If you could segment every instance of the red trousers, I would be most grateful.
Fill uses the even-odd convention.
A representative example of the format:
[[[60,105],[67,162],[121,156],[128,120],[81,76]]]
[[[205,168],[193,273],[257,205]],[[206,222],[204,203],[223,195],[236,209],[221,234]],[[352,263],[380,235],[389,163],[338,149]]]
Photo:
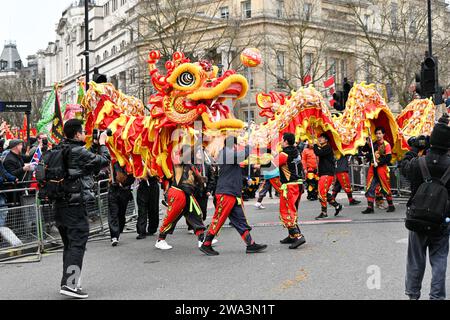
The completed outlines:
[[[347,194],[352,193],[352,190],[350,177],[348,172],[342,172],[336,174],[336,178],[342,188]]]
[[[191,205],[191,201],[194,201],[193,207],[197,206],[198,209],[199,205],[194,198],[187,197],[186,193],[179,189],[174,187],[171,187],[168,192],[168,205],[166,217],[164,219],[162,225],[160,229],[160,237],[164,237],[168,234],[172,234],[176,226],[176,225],[183,215],[185,216],[187,221],[193,228],[196,234],[202,233],[206,229],[203,223],[201,212],[199,213],[195,210],[190,210]]]
[[[321,176],[319,180],[319,187],[318,185],[319,193],[319,198],[322,208],[327,208],[327,203],[328,201],[331,197],[331,195],[327,195],[330,189],[333,184],[334,178],[334,176]]]
[[[372,165],[371,165],[368,172],[367,179],[367,189],[366,196],[369,202],[374,202],[377,192],[378,188],[385,197],[388,201],[392,201],[392,195],[390,183],[390,179],[389,168],[386,166],[380,166],[376,168]]]
[[[239,233],[242,236],[251,231],[251,227],[249,225],[244,212],[243,201],[244,200],[240,199],[240,204],[238,203],[238,199],[234,196],[222,194],[218,194],[216,197],[216,210],[211,223],[208,231],[208,235],[215,236],[219,233],[223,225],[228,217],[230,220],[232,225]]]
[[[279,194],[282,192],[281,189],[281,185],[280,178],[278,177],[276,178],[274,178],[269,180],[271,184],[274,188]]]
[[[301,199],[302,192],[301,190],[302,186],[298,184],[286,185],[287,191],[281,190],[280,197],[280,219],[284,227],[290,229],[296,227],[298,222],[298,209],[299,203]]]

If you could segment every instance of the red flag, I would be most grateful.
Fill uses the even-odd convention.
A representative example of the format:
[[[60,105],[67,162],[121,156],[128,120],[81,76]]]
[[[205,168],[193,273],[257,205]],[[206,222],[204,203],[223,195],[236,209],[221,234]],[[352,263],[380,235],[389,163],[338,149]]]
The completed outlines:
[[[335,84],[335,79],[334,75],[332,76],[327,80],[324,83],[325,88],[327,88],[327,89],[334,86]]]
[[[335,98],[331,98],[329,101],[331,107],[334,107],[334,105],[336,101],[336,100],[333,99]]]
[[[312,78],[310,74],[308,74],[304,76],[303,81],[304,86],[306,86],[310,84],[311,82],[312,84]]]
[[[329,91],[331,95],[334,95],[336,91],[335,88],[336,87],[331,87]]]

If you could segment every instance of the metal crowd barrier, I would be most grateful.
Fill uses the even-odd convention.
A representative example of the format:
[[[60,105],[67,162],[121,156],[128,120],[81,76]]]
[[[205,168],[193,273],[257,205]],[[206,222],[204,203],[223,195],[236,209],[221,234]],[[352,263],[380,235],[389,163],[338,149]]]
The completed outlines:
[[[400,174],[400,169],[396,166],[390,166],[390,179],[392,192],[394,197],[404,198],[409,197],[410,193],[410,184],[408,180]],[[367,176],[369,168],[368,164],[359,165],[355,164],[351,164],[350,167],[350,172],[349,172],[353,189],[356,191],[366,191],[366,186]]]
[[[6,202],[8,206],[0,207],[0,263],[9,263],[15,259],[31,255],[37,255],[39,262],[42,253],[48,252],[62,248],[63,244],[56,226],[54,211],[51,204],[39,201],[38,190],[30,188],[3,190],[0,193],[8,198]],[[109,237],[108,215],[109,205],[108,196],[109,180],[102,180],[97,183],[95,193],[95,201],[91,202],[87,204],[87,210],[90,227],[90,240]],[[126,215],[127,223],[125,232],[135,232],[135,224],[137,216],[137,211],[136,198],[137,188],[133,188],[133,200],[129,203]],[[8,201],[14,198],[19,200]],[[28,260],[24,262],[36,262]]]
[[[20,188],[20,189],[1,190],[2,196],[6,198],[6,204],[0,208],[0,215],[2,216],[0,220],[0,261],[9,261],[14,259],[18,256],[22,257],[27,256],[35,256],[40,262],[41,232],[41,220],[36,190],[31,188]],[[31,259],[25,262],[32,262]]]

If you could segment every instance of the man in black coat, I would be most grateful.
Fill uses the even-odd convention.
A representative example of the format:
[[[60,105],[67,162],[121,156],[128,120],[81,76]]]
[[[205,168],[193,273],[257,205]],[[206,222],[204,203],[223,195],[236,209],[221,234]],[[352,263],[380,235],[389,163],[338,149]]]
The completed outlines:
[[[416,232],[410,231],[409,234],[406,277],[406,288],[405,293],[412,299],[419,299],[421,294],[421,287],[426,265],[426,253],[428,248],[430,261],[432,268],[432,277],[431,284],[430,299],[446,299],[446,293],[445,283],[446,279],[447,261],[449,249],[449,231],[447,226],[441,233],[432,236]],[[450,146],[450,127],[448,126],[449,120],[447,115],[444,115],[434,129],[430,138],[431,148],[425,157],[427,166],[432,177],[441,179],[446,171],[450,166],[450,158],[449,154]],[[420,185],[424,182],[419,165],[419,158],[418,154],[420,150],[413,148],[413,150],[407,153],[400,165],[401,173],[411,181],[411,197],[408,206],[416,193]],[[447,182],[446,187],[450,196],[450,182]]]
[[[158,230],[159,224],[159,205],[160,191],[159,178],[148,175],[145,179],[141,179],[137,192],[138,217],[137,224],[137,231],[138,235],[136,239],[140,240],[144,239],[148,236],[155,234]]]
[[[65,197],[55,202],[53,206],[55,211],[55,221],[64,244],[63,259],[63,275],[61,281],[61,287],[60,294],[67,296],[82,299],[89,297],[81,288],[81,274],[84,255],[89,234],[89,226],[87,214],[86,203],[94,198],[92,191],[94,186],[93,173],[109,165],[110,159],[110,155],[106,143],[108,137],[106,132],[102,134],[99,140],[99,150],[97,155],[85,149],[85,133],[80,120],[73,119],[66,122],[64,126],[64,132],[65,138],[61,143],[63,148],[67,151],[64,156],[67,171],[64,183]]]
[[[113,166],[108,194],[108,201],[109,205],[108,216],[108,221],[110,232],[111,244],[114,248],[119,244],[120,236],[124,230],[126,222],[126,213],[129,203],[133,198],[131,187],[135,180],[133,175],[127,173],[125,168],[123,168],[116,162]]]
[[[22,140],[16,140],[18,139],[9,141],[9,147],[10,151],[7,155],[4,160],[3,165],[6,171],[10,174],[18,178],[18,183],[25,181],[25,182],[30,181],[33,168],[29,163],[25,164],[25,159],[22,154],[24,143]],[[8,194],[8,203],[15,204],[20,204],[20,196],[24,193],[20,192],[13,192]],[[23,188],[27,186],[22,184],[13,188]]]

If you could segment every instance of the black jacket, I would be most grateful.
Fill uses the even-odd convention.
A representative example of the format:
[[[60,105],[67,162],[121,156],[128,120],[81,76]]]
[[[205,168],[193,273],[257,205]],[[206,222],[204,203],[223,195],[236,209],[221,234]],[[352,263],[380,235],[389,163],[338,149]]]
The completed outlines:
[[[424,181],[421,172],[419,164],[419,158],[416,152],[410,151],[405,155],[404,159],[400,162],[399,166],[401,174],[409,180],[411,184],[411,195],[410,200],[413,198],[419,187]],[[431,176],[437,178],[441,178],[444,174],[448,167],[450,167],[450,157],[447,151],[432,148],[426,156],[427,166],[430,172]],[[449,195],[449,201],[450,199],[450,180],[446,185]]]
[[[26,172],[23,170],[24,164],[25,164],[24,159],[21,155],[17,155],[13,152],[9,152],[7,156],[6,156],[4,160],[3,165],[6,171],[12,175],[18,178],[19,181],[28,181],[30,177],[31,179],[31,174],[30,172]]]
[[[299,158],[299,151],[295,146],[290,146],[282,149],[284,150],[281,152],[287,155],[287,163],[281,166],[280,167],[280,183],[285,184],[291,182],[295,182],[302,178],[302,173],[303,169],[302,167],[301,158]],[[297,160],[298,162],[297,164],[293,161]]]
[[[243,184],[242,175],[242,169],[240,166],[240,162],[242,162],[248,157],[249,153],[249,147],[246,147],[244,151],[237,152],[233,149],[225,147],[219,154],[218,162],[219,164],[219,169],[217,185],[216,190],[217,195],[221,194],[234,196],[239,198],[242,197]]]
[[[335,174],[336,167],[334,154],[330,144],[326,144],[325,146],[321,147],[317,145],[314,146],[314,150],[315,154],[319,157],[319,164],[318,166],[319,176],[334,176]]]
[[[70,151],[67,155],[66,159],[67,163],[67,177],[64,182],[64,186],[66,193],[66,198],[64,201],[71,205],[79,205],[84,204],[88,201],[93,199],[92,191],[95,185],[93,175],[101,169],[109,165],[111,159],[109,151],[106,146],[100,146],[97,154],[92,153],[85,148],[85,144],[86,143],[67,139],[62,142],[63,147],[67,147]]]

